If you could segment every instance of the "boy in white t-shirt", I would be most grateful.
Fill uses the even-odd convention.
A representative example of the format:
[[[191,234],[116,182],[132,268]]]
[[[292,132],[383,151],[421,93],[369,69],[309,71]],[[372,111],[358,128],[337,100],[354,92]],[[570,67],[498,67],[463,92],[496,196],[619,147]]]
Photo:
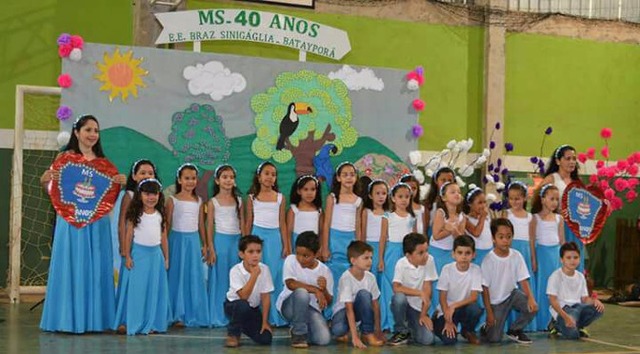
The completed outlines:
[[[338,341],[347,342],[349,331],[351,334],[353,346],[357,348],[366,348],[365,343],[371,346],[380,346],[384,344],[380,323],[380,311],[379,302],[380,292],[374,275],[368,271],[372,266],[373,247],[362,241],[352,241],[347,248],[347,255],[351,264],[351,268],[344,272],[339,281],[337,299],[333,309],[333,314],[331,331]],[[358,334],[357,322],[360,322],[360,329],[362,333],[362,341]]]
[[[512,224],[507,218],[498,218],[491,221],[491,229],[494,248],[484,259],[481,266],[483,278],[483,299],[487,316],[486,323],[481,329],[481,336],[484,341],[493,343],[501,341],[506,318],[513,308],[520,313],[507,332],[507,336],[518,343],[527,344],[533,342],[524,334],[523,330],[530,321],[535,317],[538,307],[531,290],[528,280],[530,276],[524,259],[518,251],[510,248],[513,237],[514,229]]]
[[[272,330],[268,322],[268,317],[270,306],[270,293],[274,291],[274,286],[269,268],[261,262],[263,241],[259,237],[252,235],[248,235],[240,239],[238,255],[243,261],[231,268],[229,275],[230,279],[230,286],[224,306],[225,313],[230,322],[227,328],[228,333],[225,346],[230,347],[238,347],[241,333],[245,333],[256,343],[265,345],[272,344]]]
[[[457,340],[457,327],[460,323],[462,336],[472,344],[481,344],[475,333],[475,328],[483,311],[478,304],[478,295],[482,290],[482,273],[480,267],[472,262],[475,255],[475,242],[470,235],[462,235],[454,239],[452,256],[455,261],[444,266],[440,274],[437,286],[439,293],[439,305],[434,315],[434,333],[446,345],[455,344]]]
[[[551,333],[558,332],[567,339],[577,339],[589,336],[584,328],[603,315],[604,305],[596,298],[589,298],[585,276],[576,270],[580,263],[580,251],[577,244],[572,241],[561,246],[560,255],[562,267],[553,272],[549,278],[546,291],[551,305],[549,309],[553,318]]]
[[[411,339],[416,343],[422,345],[430,345],[434,343],[433,324],[428,315],[428,311],[431,303],[432,281],[438,279],[433,258],[428,252],[428,240],[423,234],[415,233],[408,233],[403,240],[403,251],[406,256],[402,258],[395,264],[393,283],[393,295],[391,303],[391,310],[393,314],[395,323],[394,334],[388,344],[394,346],[406,344]]]
[[[316,345],[328,345],[331,339],[329,327],[322,313],[332,301],[334,284],[332,274],[328,267],[316,258],[320,247],[319,235],[312,231],[305,231],[298,235],[295,245],[295,255],[290,255],[285,259],[283,267],[283,279],[285,286],[277,300],[276,306],[285,319],[291,323],[291,345],[295,348],[307,348],[309,343]]]

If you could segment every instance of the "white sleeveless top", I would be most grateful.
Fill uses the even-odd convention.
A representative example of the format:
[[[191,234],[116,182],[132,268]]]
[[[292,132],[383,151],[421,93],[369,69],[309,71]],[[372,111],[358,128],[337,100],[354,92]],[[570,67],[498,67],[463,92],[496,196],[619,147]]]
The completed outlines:
[[[555,218],[555,221],[544,221],[540,218],[538,214],[533,215],[536,219],[536,243],[540,245],[547,246],[552,246],[559,245],[560,241],[558,232],[560,221],[561,216],[557,214],[554,214]]]
[[[491,220],[489,216],[487,216],[484,223],[480,236],[476,238],[467,231],[466,230],[467,235],[471,236],[475,242],[475,248],[478,250],[488,250],[493,248],[492,236],[490,226]],[[479,223],[479,219],[467,215],[467,217],[472,224],[476,225]]]
[[[527,212],[527,216],[523,218],[515,216],[510,209],[507,212],[507,216],[509,220],[510,220],[514,227],[514,240],[529,241],[530,237],[529,229],[529,225],[532,219],[531,213]]]
[[[560,199],[562,199],[565,190],[567,186],[566,182],[562,178],[559,173],[556,172],[552,174],[554,180],[553,184],[558,188],[559,192]]]
[[[172,230],[180,232],[197,232],[198,228],[199,214],[202,201],[199,196],[197,202],[193,201],[184,201],[178,200],[175,196],[171,196],[174,206],[172,218]]]
[[[294,203],[290,207],[294,214],[294,226],[293,233],[299,234],[305,231],[314,231],[317,235],[319,232],[319,222],[320,212],[319,210],[313,211],[300,211]]]
[[[332,192],[331,195],[334,199],[334,203],[331,222],[330,228],[340,231],[346,232],[350,232],[355,231],[356,227],[356,212],[362,201],[363,200],[358,196],[355,203],[335,203],[335,196]]]
[[[382,228],[382,220],[387,217],[386,213],[381,215],[374,214],[372,210],[367,208],[366,210],[367,214],[366,237],[366,242],[379,242],[380,240]]]
[[[221,205],[217,199],[214,196],[211,200],[214,206],[214,214],[215,232],[230,235],[236,235],[241,233],[240,226],[240,222],[236,206],[234,205],[225,206]],[[240,210],[242,207],[242,199],[238,196],[237,201]]]
[[[281,193],[277,193],[277,202],[264,202],[254,198],[255,197],[251,195],[248,197],[252,198],[253,206],[253,224],[260,227],[267,228],[279,228],[279,222],[280,204],[282,203],[283,197]]]
[[[415,215],[416,221],[416,232],[419,233],[423,234],[426,232],[424,223],[423,216],[425,212],[425,208],[422,204],[419,209],[415,209],[413,210]]]
[[[158,246],[161,242],[162,228],[161,230],[162,216],[157,210],[152,214],[148,214],[143,212],[140,218],[140,223],[133,229],[133,242],[143,246]]]
[[[452,250],[453,248],[453,243],[454,239],[452,235],[449,235],[444,238],[439,240],[437,240],[433,237],[431,238],[430,247],[434,247],[445,250]],[[463,221],[464,219],[464,214],[459,212],[457,222],[459,223]],[[445,221],[449,221],[449,219],[445,217]],[[444,216],[444,211],[441,211],[443,214]],[[439,209],[437,210],[441,210],[443,209]]]
[[[404,236],[408,234],[413,232],[413,227],[415,223],[415,218],[410,215],[403,217],[399,216],[396,212],[391,212],[393,213],[389,213],[388,220],[388,241],[396,243],[402,243]]]

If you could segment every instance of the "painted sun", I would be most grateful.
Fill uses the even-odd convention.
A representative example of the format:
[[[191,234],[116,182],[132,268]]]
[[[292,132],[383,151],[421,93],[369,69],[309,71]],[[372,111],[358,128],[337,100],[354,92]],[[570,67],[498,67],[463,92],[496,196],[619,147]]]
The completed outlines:
[[[111,56],[107,53],[104,54],[103,62],[99,62],[96,64],[100,73],[94,77],[102,83],[99,91],[110,91],[108,100],[112,101],[120,95],[123,102],[131,95],[137,98],[138,94],[138,87],[147,87],[141,78],[149,73],[140,66],[144,58],[133,58],[133,51],[129,51],[121,55],[118,47]]]

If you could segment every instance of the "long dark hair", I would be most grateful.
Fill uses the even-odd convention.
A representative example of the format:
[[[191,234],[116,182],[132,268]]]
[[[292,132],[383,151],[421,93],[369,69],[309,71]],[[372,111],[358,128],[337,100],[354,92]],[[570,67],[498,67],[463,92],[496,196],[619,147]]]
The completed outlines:
[[[412,189],[408,184],[401,182],[393,186],[390,191],[391,197],[395,196],[398,190],[402,188],[406,188],[409,192],[410,196],[412,193]],[[412,204],[411,203],[411,197],[410,198],[410,201],[408,206],[407,207],[406,212],[410,214],[413,217],[415,217],[415,213],[414,213]],[[395,203],[393,203],[393,211],[395,211],[396,207]]]
[[[277,181],[277,170],[276,165],[269,161],[264,161],[257,167],[253,178],[252,183],[248,192],[249,196],[251,194],[253,199],[257,198],[258,194],[260,193],[261,187],[259,180],[259,177],[265,166],[271,166],[275,169],[276,173],[276,179],[272,188],[274,191],[279,192]]]
[[[128,176],[126,184],[126,190],[133,191],[137,190],[137,182],[132,177],[139,171],[140,167],[144,165],[148,165],[152,167],[154,174],[154,178],[159,180],[157,172],[156,167],[150,160],[146,159],[140,159],[133,163]]]
[[[358,193],[362,200],[364,201],[369,193],[369,189],[368,188],[371,182],[373,181],[372,178],[366,175],[362,175],[364,176],[359,177],[357,181]]]
[[[439,189],[437,185],[437,180],[440,175],[444,173],[451,173],[455,179],[455,173],[452,168],[446,167],[442,167],[435,171],[431,179],[430,183],[430,187],[425,203],[426,210],[431,210],[434,202],[437,202],[437,198],[439,194]]]
[[[559,160],[563,157],[566,151],[571,151],[576,152],[575,148],[569,145],[561,145],[555,149],[553,153],[549,159],[549,162],[545,172],[544,177],[548,176],[554,173],[559,171],[559,165],[556,160]],[[571,172],[570,176],[572,180],[579,180],[579,165],[576,161],[576,168]]]
[[[304,175],[298,177],[294,182],[291,187],[290,198],[290,204],[298,206],[302,199],[300,194],[297,192],[300,190],[310,181],[314,182],[316,186],[316,194],[312,204],[319,210],[323,209],[322,208],[321,185],[315,176],[309,175]]]
[[[166,223],[164,197],[161,184],[155,179],[146,179],[141,181],[127,210],[126,215],[126,220],[132,222],[134,228],[138,226],[141,220],[141,217],[144,211],[144,208],[141,196],[143,192],[155,194],[159,194],[157,203],[155,209],[161,214],[161,229],[164,231]]]
[[[420,195],[419,188],[420,184],[417,179],[413,174],[406,174],[402,176],[401,175],[400,182],[406,183],[413,182],[418,186],[418,190],[415,191],[415,194],[412,199],[412,202],[415,203],[419,204],[420,202]],[[413,194],[413,189],[412,192]]]
[[[366,195],[364,192],[363,204],[364,208],[374,210],[373,201],[371,197],[371,193],[376,185],[384,185],[387,190],[387,198],[383,204],[382,207],[384,211],[388,211],[390,209],[389,190],[387,183],[385,181],[378,179],[379,180],[374,180],[370,182],[366,188],[365,187]]]
[[[548,183],[541,186],[534,192],[534,196],[532,206],[531,213],[534,214],[539,213],[543,208],[541,200],[550,191],[554,190],[558,190],[557,186],[550,183]],[[557,208],[554,212],[558,212]]]
[[[214,180],[218,180],[223,172],[228,171],[232,171],[235,179],[237,178],[236,170],[232,166],[228,164],[222,164],[217,167],[214,173],[213,193],[211,197],[214,197],[220,193],[220,185]],[[240,219],[240,212],[241,214],[240,205],[238,200],[241,196],[241,192],[235,184],[231,190],[231,194],[233,198],[236,203],[236,208],[238,219]]]
[[[332,181],[331,188],[331,193],[333,193],[335,198],[336,204],[340,203],[339,202],[339,198],[341,186],[341,182],[337,181],[341,172],[345,167],[349,166],[353,168],[355,172],[357,181],[358,177],[358,172],[356,167],[353,163],[345,161],[338,165]],[[353,189],[354,194],[358,195],[357,184],[356,182]]]
[[[65,148],[64,151],[72,151],[77,154],[82,154],[79,146],[79,142],[77,137],[75,133],[79,133],[81,129],[89,120],[93,120],[98,126],[98,132],[99,130],[99,123],[96,117],[92,115],[81,115],[73,124],[72,131],[70,135],[70,139]],[[92,150],[96,157],[104,158],[105,156],[101,144],[100,136],[96,143],[92,146]]]
[[[449,218],[449,214],[448,209],[442,197],[446,194],[446,190],[450,187],[457,184],[454,183],[456,182],[446,182],[439,190],[436,186],[437,194],[436,203],[436,207],[443,210],[446,218],[448,219]],[[458,205],[457,207],[456,205],[456,211],[458,214],[462,212],[462,205]]]
[[[513,190],[518,191],[523,194],[522,195],[524,200],[523,205],[523,209],[525,209],[526,211],[527,205],[527,197],[528,191],[526,185],[521,182],[515,181],[510,183],[506,191],[506,198],[508,207],[511,208],[511,205],[509,205],[508,198],[508,193]]]
[[[191,170],[196,172],[196,177],[198,174],[198,169],[194,164],[188,163],[184,163],[186,164],[183,164],[177,169],[175,181],[175,190],[176,188],[175,194],[177,194],[181,192],[182,191],[182,187],[180,183],[179,184],[179,180],[184,170]],[[196,194],[195,187],[193,191],[192,189],[192,195],[196,197]]]
[[[465,214],[469,214],[471,210],[471,205],[475,200],[477,198],[485,192],[483,190],[477,187],[469,190],[467,192],[464,197],[462,210]]]

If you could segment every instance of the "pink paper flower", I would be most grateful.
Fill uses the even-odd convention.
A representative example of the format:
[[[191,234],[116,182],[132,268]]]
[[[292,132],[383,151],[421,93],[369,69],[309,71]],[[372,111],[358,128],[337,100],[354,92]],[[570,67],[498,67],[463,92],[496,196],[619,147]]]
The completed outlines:
[[[604,161],[600,160],[599,159],[596,163],[596,168],[598,169],[602,169],[600,168],[604,167]]]
[[[415,99],[412,103],[414,109],[419,112],[424,110],[425,106],[425,102],[423,100],[419,99]]]
[[[616,165],[619,170],[625,170],[629,165],[627,161],[625,160],[619,160]]]
[[[609,188],[604,191],[604,195],[606,199],[611,200],[615,197],[615,191],[613,189]]]
[[[595,148],[591,147],[592,148],[588,148],[586,153],[588,158],[590,159],[594,159],[595,157]]]
[[[639,169],[638,165],[634,165],[636,164],[628,166],[627,170],[626,170],[629,175],[634,176],[638,175]]]
[[[82,37],[77,35],[72,35],[71,38],[71,46],[74,48],[83,49],[84,41]]]
[[[628,183],[625,179],[621,178],[617,178],[614,182],[614,186],[617,191],[620,192],[628,188]]]
[[[590,175],[589,180],[591,184],[596,184],[598,181],[598,176],[594,174],[595,175]]]
[[[73,48],[70,44],[63,44],[58,46],[58,53],[61,58],[65,58],[68,57]]]
[[[586,164],[587,158],[587,154],[583,153],[579,153],[578,156],[578,161],[584,164],[585,162]]]
[[[611,189],[610,188],[609,184],[607,180],[600,180],[599,182],[599,186],[601,190],[606,191],[606,190]]]
[[[640,151],[638,151],[633,154],[635,162],[639,164],[640,164]]]
[[[638,184],[640,183],[637,178],[630,178],[627,180],[629,189],[635,189]]]
[[[63,88],[68,88],[73,85],[71,84],[73,83],[72,79],[70,75],[65,73],[66,74],[63,74],[59,75],[57,81],[59,86]]]
[[[603,128],[600,133],[600,134],[603,139],[607,139],[611,138],[612,134],[612,132],[611,128]]]
[[[606,158],[608,159],[609,157],[609,150],[608,146],[604,146],[601,150],[601,155]]]
[[[622,199],[616,196],[614,196],[610,201],[612,209],[614,210],[618,210],[622,208],[623,204]]]

